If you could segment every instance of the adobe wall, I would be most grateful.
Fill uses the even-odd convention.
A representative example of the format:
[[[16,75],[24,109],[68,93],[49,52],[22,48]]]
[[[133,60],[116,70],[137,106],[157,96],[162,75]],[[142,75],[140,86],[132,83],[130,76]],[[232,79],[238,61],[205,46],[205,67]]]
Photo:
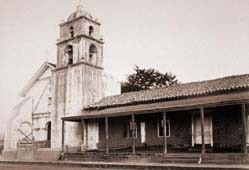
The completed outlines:
[[[233,106],[220,107],[209,109],[205,109],[205,113],[212,114],[214,151],[239,151],[242,147],[243,136],[242,131],[241,105]],[[180,112],[173,112],[167,113],[167,118],[170,122],[170,137],[167,137],[167,142],[168,146],[179,146],[192,147],[192,130],[191,115],[196,111],[182,111]],[[158,130],[157,123],[158,119],[162,118],[161,113],[156,114],[140,115],[135,117],[138,127],[138,138],[136,138],[136,146],[144,146],[141,142],[140,125],[140,121],[145,121],[146,125],[146,146],[154,146],[163,145],[163,137],[158,137]],[[124,127],[125,122],[130,120],[130,115],[129,117],[125,117],[109,118],[109,148],[127,147],[132,145],[132,139],[124,137]],[[105,148],[105,124],[104,119],[99,120],[100,126],[100,132],[99,130],[100,140],[99,147],[103,149]],[[229,150],[223,150],[225,149],[231,149]],[[248,107],[247,105],[247,110],[249,110]]]
[[[240,106],[228,106],[226,107],[222,107],[215,109],[212,111],[213,121],[213,133],[214,147],[217,148],[229,148],[240,149],[242,145],[243,138],[242,129],[242,121],[241,110]]]
[[[191,114],[186,112],[173,112],[167,114],[167,118],[170,122],[170,137],[167,137],[167,141],[168,145],[172,145],[191,146],[192,139],[191,132]],[[162,113],[156,113],[154,114],[144,115],[140,115],[135,117],[138,127],[138,136],[136,139],[136,146],[144,146],[141,142],[140,122],[145,121],[146,139],[146,145],[148,146],[163,145],[163,137],[158,137],[158,129],[157,124],[158,120],[162,118]],[[109,118],[109,147],[112,148],[130,146],[132,145],[132,138],[126,138],[124,134],[125,130],[124,128],[126,123],[131,117],[118,117],[116,118]],[[105,124],[104,119],[99,120],[100,126],[99,130],[100,139],[99,148],[105,148]]]
[[[170,146],[179,146],[177,145],[184,146],[190,146],[192,141],[191,130],[191,112],[175,112],[167,113],[167,120],[169,120],[170,124],[170,135],[167,139],[167,144]],[[163,145],[163,137],[158,137],[158,130],[157,123],[158,119],[162,118],[161,114],[157,115],[159,116],[154,116],[151,118],[147,118],[147,125],[146,130],[147,134],[146,138],[148,145]]]

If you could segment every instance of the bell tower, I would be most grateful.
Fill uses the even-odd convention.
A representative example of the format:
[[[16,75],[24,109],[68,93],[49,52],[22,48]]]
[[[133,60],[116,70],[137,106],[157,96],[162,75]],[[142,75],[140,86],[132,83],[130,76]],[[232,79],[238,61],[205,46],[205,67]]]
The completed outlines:
[[[94,66],[101,67],[103,66],[103,43],[100,32],[100,23],[95,19],[80,5],[76,8],[78,9],[68,17],[67,21],[60,24],[60,37],[57,43],[58,50],[57,59],[57,67],[64,67],[70,65],[79,64],[77,63],[84,62],[90,64]]]
[[[54,91],[52,118],[52,131],[51,148],[61,148],[62,124],[61,118],[65,116],[82,114],[83,107],[100,99],[105,96],[105,84],[103,70],[103,43],[100,32],[100,22],[93,18],[91,14],[84,10],[82,6],[78,6],[76,11],[71,14],[68,19],[60,24],[60,35],[57,44],[57,68],[53,71]],[[72,148],[76,148],[80,146],[81,140],[80,127],[79,123],[68,123],[65,127],[65,145]]]

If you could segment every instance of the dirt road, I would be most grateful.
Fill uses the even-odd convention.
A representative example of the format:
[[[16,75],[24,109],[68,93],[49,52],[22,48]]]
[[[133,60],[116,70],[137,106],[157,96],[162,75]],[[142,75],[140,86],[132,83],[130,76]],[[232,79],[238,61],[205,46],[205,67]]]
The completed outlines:
[[[97,169],[99,168],[91,168],[75,167],[68,167],[56,166],[34,165],[19,165],[13,164],[15,165],[7,164],[0,164],[0,170],[99,170],[103,168]],[[107,170],[117,170],[115,169],[104,169]]]

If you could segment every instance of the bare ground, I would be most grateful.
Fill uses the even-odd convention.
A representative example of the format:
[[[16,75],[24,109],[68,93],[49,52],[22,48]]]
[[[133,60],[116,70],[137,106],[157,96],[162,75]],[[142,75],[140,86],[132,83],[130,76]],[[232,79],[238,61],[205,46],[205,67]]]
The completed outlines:
[[[18,165],[14,164],[16,165],[6,164],[0,164],[0,170],[99,170],[103,168],[91,168],[75,167],[70,167],[54,166],[49,166],[45,165],[47,166],[35,165]],[[108,170],[117,170],[115,169],[105,169]]]

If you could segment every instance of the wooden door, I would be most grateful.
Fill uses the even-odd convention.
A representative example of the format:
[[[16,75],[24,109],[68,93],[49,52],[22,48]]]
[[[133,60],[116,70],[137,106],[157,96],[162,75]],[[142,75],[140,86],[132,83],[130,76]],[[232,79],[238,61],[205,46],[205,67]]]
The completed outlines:
[[[201,119],[199,114],[197,114],[193,116],[193,134],[194,132],[193,137],[193,144],[202,144],[201,131]],[[204,124],[204,128],[205,132],[204,130],[205,138],[205,144],[210,144],[212,147],[213,143],[212,130],[212,116],[210,115],[205,115]]]
[[[141,143],[145,143],[146,141],[146,133],[145,126],[145,122],[140,122],[141,134]]]

